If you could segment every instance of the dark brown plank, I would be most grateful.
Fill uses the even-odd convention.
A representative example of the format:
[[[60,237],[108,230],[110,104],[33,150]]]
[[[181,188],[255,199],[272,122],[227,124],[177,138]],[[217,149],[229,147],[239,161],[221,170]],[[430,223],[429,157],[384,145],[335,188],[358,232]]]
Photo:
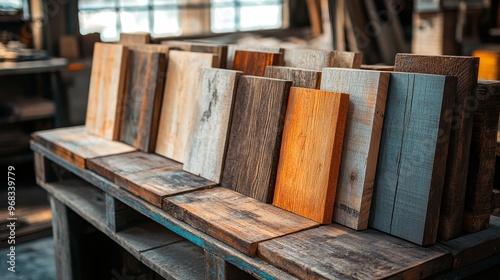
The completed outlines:
[[[473,122],[472,114],[469,102],[475,93],[477,82],[479,59],[472,57],[444,56],[429,56],[406,54],[397,54],[395,62],[395,71],[455,76],[457,77],[457,89],[455,97],[455,104],[453,112],[446,114],[448,120],[451,121],[451,131],[449,141],[449,151],[446,166],[445,177],[440,214],[438,238],[446,240],[456,237],[460,234],[462,226],[465,194],[467,179],[469,156]]]
[[[222,179],[223,186],[268,203],[272,202],[282,136],[289,90],[292,82],[267,78],[242,76],[239,81],[236,94],[233,119],[231,124],[229,140]]]
[[[450,268],[451,264],[451,257],[449,253],[436,246],[425,248],[371,229],[359,232],[347,228],[337,224],[332,224],[260,243],[258,247],[258,256],[273,265],[284,270],[301,279],[417,279],[426,277]]]
[[[89,169],[106,178],[116,183],[116,178],[122,175],[131,174],[143,171],[170,166],[181,169],[181,164],[158,155],[145,153],[137,151],[129,153],[111,156],[96,158],[88,161],[87,165]]]
[[[315,222],[270,205],[261,202],[233,191],[223,188],[215,188],[204,190],[166,198],[164,208],[172,216],[183,221],[197,229],[229,245],[235,249],[250,256],[254,256],[257,250],[258,243],[267,240],[317,226]]]
[[[454,270],[462,268],[479,261],[500,253],[500,217],[490,216],[490,225],[488,229],[474,233],[462,236],[452,240],[439,242],[437,245],[452,253],[453,258],[453,268]]]
[[[499,119],[500,105],[500,82],[494,81],[481,81],[480,79],[476,92],[474,104],[478,106],[474,113],[474,120],[470,152],[467,186],[465,198],[465,205],[463,225],[463,229],[468,232],[475,232],[487,228],[491,211],[491,203],[495,169],[497,128]]]
[[[321,72],[312,70],[308,70],[299,68],[279,66],[267,66],[265,72],[265,77],[273,78],[278,79],[288,80],[292,81],[292,86],[297,87],[316,89],[320,89],[321,77]]]
[[[164,54],[151,52],[146,52],[129,50],[129,70],[126,89],[124,97],[124,107],[122,113],[120,140],[144,152],[150,152],[154,151],[158,132],[158,125],[165,78],[166,64],[166,58]]]
[[[264,76],[265,72],[266,66],[277,66],[282,65],[282,54],[278,53],[263,52],[251,51],[236,50],[234,58],[233,69],[235,70],[242,71],[244,75],[260,76]]]
[[[158,207],[163,207],[163,199],[168,196],[176,195],[212,187],[217,184],[215,183],[190,173],[183,171],[181,165],[177,164],[176,165],[134,173],[118,175],[116,179],[116,184],[125,189]]]

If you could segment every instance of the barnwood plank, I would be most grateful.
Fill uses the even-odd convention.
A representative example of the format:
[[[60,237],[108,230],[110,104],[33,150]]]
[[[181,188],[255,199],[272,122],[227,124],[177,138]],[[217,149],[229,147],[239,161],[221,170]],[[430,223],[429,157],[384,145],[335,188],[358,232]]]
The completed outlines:
[[[337,191],[333,213],[333,220],[339,223],[358,230],[367,229],[378,154],[390,73],[384,72],[335,68],[325,68],[322,75],[321,90],[349,93],[349,105],[343,145]]]
[[[119,43],[122,44],[126,45],[133,44],[148,44],[151,42],[151,38],[150,33],[144,32],[137,32],[135,33],[120,33]]]
[[[324,68],[329,67],[352,68],[360,68],[362,59],[362,54],[353,52],[340,52],[311,49],[284,49],[283,56],[283,65],[289,67],[293,67],[317,71],[320,71]]]
[[[128,174],[119,175],[116,179],[116,184],[132,193],[158,207],[163,207],[163,199],[166,197],[203,189],[210,188],[217,184],[201,177],[196,176],[182,170],[180,165],[171,165],[166,167]]]
[[[108,140],[118,140],[120,129],[120,120],[123,104],[123,97],[125,89],[125,82],[127,75],[127,64],[129,51],[127,47],[117,44],[95,43],[90,82],[86,119],[85,124],[86,130],[90,133]]]
[[[380,147],[370,218],[370,226],[380,230],[421,245],[429,245],[435,243],[436,239],[448,148],[448,137],[450,133],[450,123],[446,121],[446,113],[452,110],[456,88],[456,78],[438,75],[432,75],[405,73],[391,73],[391,79],[386,107],[384,125]]]
[[[277,66],[267,66],[265,72],[264,76],[266,77],[292,81],[292,86],[297,87],[316,89],[319,89],[321,80],[321,72],[312,70],[302,69],[293,67]]]
[[[193,133],[195,123],[201,113],[199,109],[201,101],[200,94],[200,85],[201,69],[213,67],[217,60],[213,54],[187,52],[172,50],[169,54],[169,60],[164,94],[160,118],[156,148],[156,153],[180,162],[184,162],[189,144]]]
[[[425,248],[371,229],[359,232],[347,228],[337,224],[333,224],[292,234],[260,243],[258,247],[258,256],[273,265],[284,270],[301,279],[415,279],[424,278],[449,269],[451,265],[451,257],[448,252],[436,246]]]
[[[219,60],[218,61],[215,67],[222,68],[226,68],[227,62],[228,50],[228,46],[226,45],[215,44],[189,41],[167,40],[169,41],[163,41],[162,43],[175,49],[176,48],[186,51],[206,53],[210,53],[216,55]]]
[[[477,108],[474,112],[473,130],[470,151],[469,165],[465,198],[464,218],[462,228],[468,232],[475,232],[487,228],[491,211],[492,192],[495,174],[496,148],[497,128],[499,120],[500,104],[500,82],[479,80],[475,96],[476,104]]]
[[[311,89],[292,87],[290,91],[283,134],[274,196],[273,205],[305,217],[322,224],[329,224],[332,220],[333,208],[337,186],[347,112],[349,104],[349,95],[345,94]]]
[[[455,99],[455,104],[453,112],[447,113],[447,118],[451,123],[451,131],[449,141],[449,149],[446,167],[445,178],[439,222],[438,237],[445,240],[451,239],[461,234],[464,209],[464,203],[467,179],[470,147],[473,123],[473,113],[470,107],[470,100],[474,98],[477,82],[479,59],[474,57],[452,56],[428,56],[408,54],[397,54],[395,62],[395,71],[453,76],[457,76],[457,83]]]
[[[272,202],[275,181],[279,157],[280,148],[289,90],[292,82],[268,78],[243,76],[239,80],[235,100],[234,113],[231,126],[222,180],[222,186],[239,192],[246,195],[268,203]]]
[[[452,253],[453,258],[453,269],[456,270],[487,258],[494,255],[500,254],[500,217],[494,216],[490,216],[490,223],[488,228],[478,232],[465,235],[452,240],[444,241],[440,241],[437,245]]]
[[[282,55],[279,53],[262,52],[254,51],[250,51],[236,50],[233,65],[233,69],[238,71],[242,71],[244,75],[260,76],[264,76],[265,70],[267,66],[277,65],[278,66],[282,64]]]
[[[38,143],[67,161],[81,168],[85,168],[88,160],[93,158],[131,152],[137,150],[134,148],[121,142],[105,140],[106,139],[87,134],[85,126],[75,126],[77,127],[62,128],[36,132],[32,134],[32,138]]]
[[[238,82],[241,72],[229,70],[207,68],[202,70],[201,95],[201,113],[196,121],[192,139],[183,168],[184,170],[194,174],[208,179],[216,183],[220,183],[221,179],[227,145],[234,98]]]
[[[211,189],[193,192],[186,194],[165,198],[163,207],[170,215],[215,238],[241,252],[250,256],[254,256],[257,250],[257,246],[260,242],[317,226],[318,224],[310,220],[262,202],[228,189],[218,187]]]
[[[130,145],[144,152],[150,152],[154,151],[157,137],[158,127],[158,121],[161,107],[166,67],[166,56],[160,53],[136,51],[132,50],[129,53],[129,70],[125,95],[123,112],[121,118],[121,126],[120,141]]]
[[[153,169],[170,166],[175,166],[179,169],[181,169],[181,165],[176,162],[154,154],[149,154],[138,151],[133,152],[96,158],[89,160],[87,164],[87,168],[106,178],[111,181],[116,182],[116,178],[122,175],[130,174]]]

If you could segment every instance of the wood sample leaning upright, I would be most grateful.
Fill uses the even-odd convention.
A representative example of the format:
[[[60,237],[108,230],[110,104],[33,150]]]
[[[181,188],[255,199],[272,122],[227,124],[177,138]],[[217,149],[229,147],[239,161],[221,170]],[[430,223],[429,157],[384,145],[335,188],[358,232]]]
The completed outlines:
[[[274,196],[273,205],[323,224],[331,223],[341,157],[344,138],[344,132],[349,102],[349,95],[345,94],[305,88],[292,87],[290,91],[283,134]]]
[[[474,112],[474,120],[471,144],[465,203],[463,229],[468,232],[474,232],[488,228],[491,212],[492,192],[495,174],[495,170],[497,127],[499,119],[500,105],[500,82],[479,80],[475,96],[477,104],[477,108]]]
[[[238,71],[242,71],[244,75],[260,76],[264,76],[266,66],[270,66],[274,65],[277,66],[282,65],[282,57],[281,53],[262,52],[254,51],[250,51],[236,50],[233,65],[233,69]]]
[[[164,81],[166,68],[166,56],[160,53],[150,52],[144,52],[131,50],[129,56],[129,65],[130,69],[128,75],[126,91],[124,98],[124,105],[121,122],[122,124],[120,136],[120,141],[128,144],[145,152],[153,152],[155,147],[158,128],[158,122],[163,94]]]
[[[317,71],[321,71],[324,68],[329,67],[352,68],[360,68],[362,59],[362,53],[346,52],[339,52],[322,50],[308,49],[284,49],[283,54],[283,65],[289,67],[293,67]]]
[[[120,122],[123,103],[123,97],[125,89],[125,82],[127,74],[127,65],[129,52],[128,48],[118,44],[95,43],[94,56],[93,55],[87,110],[85,126],[86,130],[91,134],[101,137],[107,140],[118,140],[120,131]]]
[[[162,45],[170,46],[173,49],[178,49],[186,51],[194,52],[209,53],[216,55],[218,59],[217,65],[213,67],[226,68],[227,63],[228,49],[227,45],[214,44],[197,42],[188,41],[172,40],[162,41]]]
[[[474,95],[477,83],[479,59],[474,57],[452,56],[428,56],[408,54],[397,54],[395,62],[395,71],[417,73],[457,76],[457,83],[455,99],[455,105],[452,114],[447,117],[450,121],[452,126],[451,128],[449,148],[444,186],[442,203],[440,212],[438,238],[446,240],[459,236],[462,228],[465,194],[467,179],[469,156],[473,122],[472,111],[469,104]]]
[[[349,106],[340,166],[340,170],[333,214],[333,221],[358,230],[367,228],[378,154],[390,74],[385,72],[336,68],[324,68],[322,76],[321,89],[329,91],[349,93]]]
[[[446,122],[446,116],[452,112],[453,108],[454,95],[456,88],[456,77],[407,73],[391,73],[391,80],[388,97],[373,196],[370,218],[370,226],[377,229],[421,245],[429,245],[435,243],[437,234],[441,197],[444,182],[450,130],[451,123]]]
[[[265,77],[273,78],[278,79],[288,80],[292,81],[292,86],[297,87],[316,89],[319,89],[321,80],[321,72],[317,71],[297,68],[293,67],[275,66],[267,66],[265,72]]]
[[[195,123],[200,114],[199,110],[201,101],[199,87],[201,75],[201,69],[213,67],[217,62],[217,57],[212,54],[178,51],[172,50],[169,54],[167,76],[161,111],[156,148],[156,153],[183,163],[187,153],[187,149],[193,133]]]
[[[229,130],[236,89],[241,72],[231,70],[215,69],[208,69],[203,69],[201,87],[201,114],[196,122],[193,136],[183,168],[184,170],[208,179],[216,183],[220,183],[228,140]]]
[[[230,132],[229,139],[221,186],[235,190],[243,194],[268,203],[272,202],[284,122],[289,91],[292,82],[276,79],[248,76],[242,76],[239,80],[235,99],[234,112]]]

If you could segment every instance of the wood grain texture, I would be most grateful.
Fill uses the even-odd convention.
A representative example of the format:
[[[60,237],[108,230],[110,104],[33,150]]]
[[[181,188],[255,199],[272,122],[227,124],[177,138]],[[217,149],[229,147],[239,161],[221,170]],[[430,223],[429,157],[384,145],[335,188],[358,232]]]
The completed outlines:
[[[132,174],[143,171],[170,166],[175,166],[179,169],[181,169],[181,165],[176,162],[158,155],[145,153],[143,152],[137,151],[128,153],[103,157],[93,159],[89,160],[87,165],[88,169],[116,183],[116,178],[123,175]]]
[[[451,130],[449,142],[449,148],[443,193],[442,204],[440,212],[438,238],[446,240],[456,237],[460,234],[462,227],[465,193],[467,180],[469,156],[473,122],[472,113],[469,103],[475,92],[477,81],[479,59],[472,57],[442,56],[427,56],[407,54],[397,54],[395,64],[395,71],[455,76],[457,77],[457,89],[455,99],[455,104],[452,116],[448,116],[451,122]]]
[[[119,43],[122,44],[126,45],[131,44],[148,44],[151,42],[151,38],[150,33],[142,32],[138,32],[136,33],[120,33]]]
[[[234,44],[230,44],[229,46],[228,44],[227,61],[227,66],[226,64],[227,69],[233,69],[234,61],[235,54],[237,50],[252,51],[262,52],[277,53],[283,53],[283,48],[282,48],[278,46],[266,46],[258,44],[253,45],[245,44],[239,44],[241,45]]]
[[[120,141],[130,145],[144,152],[152,152],[155,148],[157,137],[159,117],[163,94],[166,65],[166,56],[160,53],[136,51],[131,50],[129,54],[129,67],[126,91],[124,98],[124,106],[122,115],[121,126]]]
[[[128,48],[118,44],[95,43],[94,54],[92,64],[87,111],[85,124],[86,130],[90,133],[108,140],[118,140],[120,129],[120,119],[123,103],[123,97],[125,89],[125,81],[127,76]]]
[[[222,186],[239,192],[246,195],[268,203],[272,202],[280,149],[283,128],[289,91],[292,82],[274,79],[248,76],[242,76],[239,80],[236,96],[234,110],[222,180]]]
[[[227,60],[228,46],[226,45],[217,44],[205,43],[190,41],[168,40],[161,43],[171,47],[175,49],[180,49],[186,51],[206,53],[210,53],[216,55],[218,59],[218,61],[214,67],[222,68],[226,68],[227,64]]]
[[[278,66],[282,64],[282,55],[279,53],[262,52],[254,51],[250,51],[236,50],[233,65],[233,69],[238,71],[242,71],[244,75],[260,76],[264,76],[265,72],[266,66],[270,66],[274,65]]]
[[[205,178],[220,184],[223,169],[228,139],[235,93],[241,72],[229,70],[207,68],[202,70],[201,95],[201,113],[196,121],[193,136],[183,168],[184,170]]]
[[[270,239],[317,226],[315,222],[256,200],[228,189],[222,188],[215,188],[204,190],[166,198],[164,209],[172,216],[215,238],[241,252],[251,256],[256,254],[258,243]]]
[[[322,50],[308,49],[284,49],[283,56],[283,65],[289,67],[293,67],[317,71],[322,71],[323,68],[329,67],[352,68],[360,68],[362,59],[362,53],[346,52],[339,52]]]
[[[500,82],[494,81],[485,81],[479,80],[475,96],[476,100],[477,108],[474,112],[474,119],[469,162],[465,200],[464,219],[462,229],[468,232],[475,232],[487,228],[491,212],[492,192],[495,174],[496,147],[497,127],[499,122],[500,102]]]
[[[273,205],[305,217],[322,224],[329,224],[332,220],[333,208],[337,186],[347,112],[349,104],[349,95],[345,94],[311,89],[292,87],[290,91],[282,139],[279,163],[273,202]]]
[[[210,188],[216,185],[215,183],[187,172],[183,171],[181,165],[176,164],[170,166],[133,173],[125,174],[117,176],[116,181],[117,185],[129,191],[139,197],[158,207],[163,207],[165,197],[170,196],[177,195],[193,191]]]
[[[136,149],[128,145],[115,141],[111,141],[88,134],[84,126],[77,126],[75,127],[64,128],[35,132],[32,136],[33,140],[56,154],[67,161],[79,167],[84,168],[86,167],[86,162],[90,159],[98,157],[124,153],[135,151]]]
[[[274,239],[260,243],[258,247],[258,256],[273,265],[284,270],[301,279],[417,279],[426,277],[449,269],[451,265],[450,254],[444,250],[434,246],[429,248],[425,248],[371,229],[361,232],[357,232],[337,224],[332,224]]]
[[[165,89],[160,117],[157,142],[155,152],[166,157],[173,159],[182,163],[186,159],[187,149],[192,137],[195,122],[199,117],[201,113],[199,109],[201,101],[200,94],[200,85],[201,69],[213,67],[216,62],[216,57],[211,54],[177,51],[170,51]]]
[[[165,54],[167,59],[168,59],[168,55],[170,48],[171,47],[167,45],[153,44],[132,44],[127,46],[130,50],[148,52],[152,52],[161,53]]]
[[[349,105],[341,161],[337,192],[333,214],[334,221],[355,229],[366,229],[368,222],[377,162],[384,113],[390,73],[379,72],[375,71],[334,68],[325,68],[322,75],[321,90],[349,93]]]
[[[447,156],[450,130],[450,123],[446,121],[446,114],[452,111],[456,86],[456,78],[437,75],[433,75],[402,73],[391,73],[391,81],[386,105],[385,118],[378,160],[378,164],[370,216],[370,226],[380,230],[421,245],[427,245],[434,244],[436,240]]]
[[[319,89],[321,80],[321,72],[312,70],[309,70],[291,67],[277,66],[267,66],[265,72],[264,76],[266,77],[292,81],[292,86],[297,87],[316,89]]]

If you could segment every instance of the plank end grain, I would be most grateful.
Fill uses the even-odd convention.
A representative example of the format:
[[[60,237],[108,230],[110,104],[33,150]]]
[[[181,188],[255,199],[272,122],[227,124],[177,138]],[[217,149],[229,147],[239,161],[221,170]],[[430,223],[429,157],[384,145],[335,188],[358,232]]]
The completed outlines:
[[[192,139],[183,168],[184,170],[220,184],[223,169],[233,108],[235,94],[239,78],[242,73],[238,71],[206,68],[202,70],[201,95],[201,112],[196,122]]]
[[[321,89],[329,91],[342,92],[349,94],[349,105],[341,161],[337,191],[333,213],[333,221],[358,230],[366,229],[368,224],[377,160],[384,117],[386,99],[390,77],[390,73],[375,71],[337,68],[324,68],[322,74]]]
[[[241,252],[251,256],[255,256],[258,243],[271,239],[318,226],[318,224],[310,220],[225,188],[218,187],[165,198],[163,208],[172,216],[215,238]]]
[[[289,96],[285,123],[281,146],[273,205],[305,217],[322,224],[331,223],[344,137],[344,132],[350,97],[346,94],[304,88],[292,87]]]
[[[278,164],[283,129],[285,118],[286,108],[289,92],[292,82],[275,79],[243,75],[239,80],[235,100],[234,112],[231,125],[228,145],[222,180],[222,186],[239,192],[267,203],[272,202]]]
[[[85,126],[88,132],[108,140],[118,140],[120,131],[120,123],[123,104],[123,99],[128,66],[128,57],[129,51],[127,47],[118,44],[95,43],[90,82],[86,119]]]
[[[467,180],[471,138],[473,125],[473,118],[469,102],[474,96],[477,84],[479,62],[479,58],[475,57],[453,56],[432,56],[405,54],[396,54],[395,67],[395,71],[453,76],[457,77],[457,87],[455,98],[455,104],[453,112],[449,145],[449,149],[446,170],[439,221],[438,238],[448,240],[456,237],[460,235],[462,228],[465,196]]]

